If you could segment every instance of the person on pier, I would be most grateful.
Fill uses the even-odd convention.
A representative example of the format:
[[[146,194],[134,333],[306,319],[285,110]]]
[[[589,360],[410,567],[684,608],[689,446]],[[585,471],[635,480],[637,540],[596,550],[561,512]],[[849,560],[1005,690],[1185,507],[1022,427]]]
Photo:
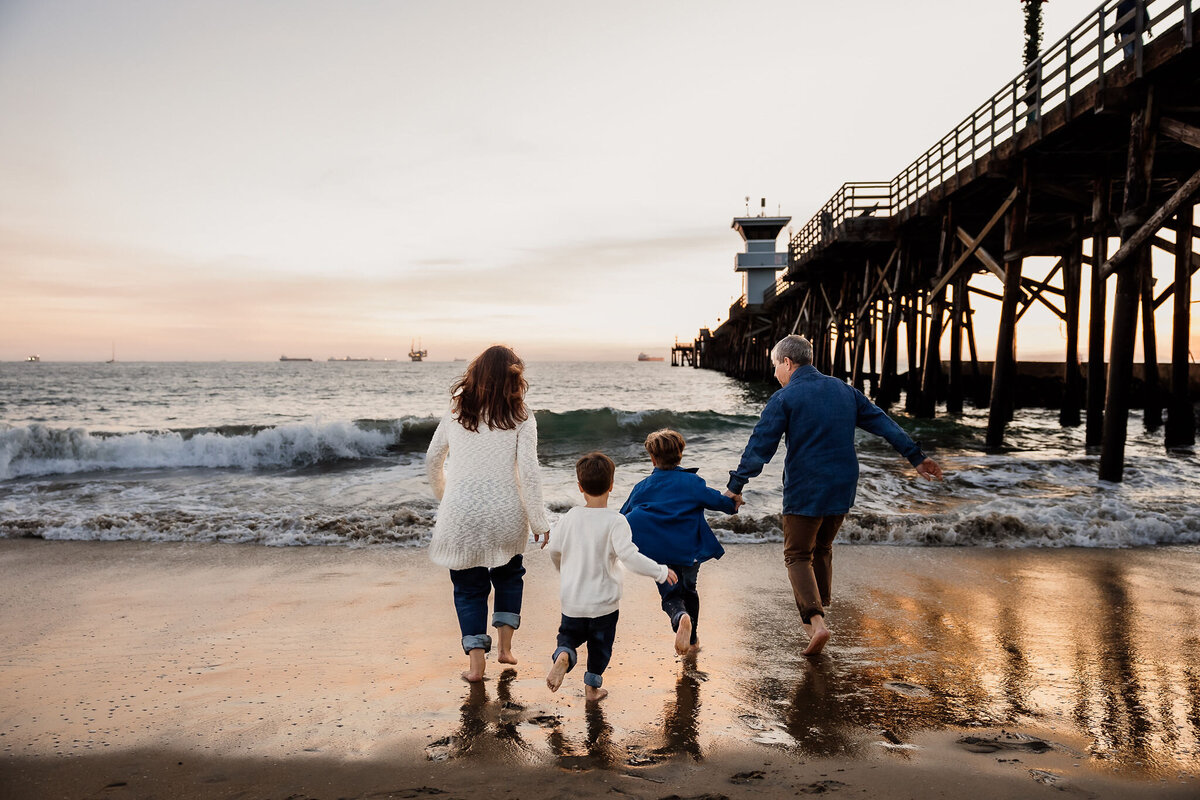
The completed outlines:
[[[1151,19],[1143,3],[1140,8],[1140,13],[1133,13],[1140,5],[1134,0],[1120,0],[1115,11],[1115,18],[1118,23],[1113,30],[1114,39],[1118,45],[1123,44],[1123,52],[1126,59],[1134,58],[1136,51],[1138,16],[1140,16],[1143,35],[1151,36]]]
[[[825,608],[831,601],[832,543],[855,498],[859,469],[854,443],[855,429],[860,427],[885,439],[928,480],[942,480],[942,469],[890,418],[854,387],[821,373],[813,366],[813,346],[804,336],[790,335],[778,342],[770,353],[775,376],[782,387],[767,401],[736,469],[731,471],[725,494],[741,506],[743,488],[773,458],[781,438],[786,434],[783,505],[784,560],[803,624],[811,639],[804,655],[817,655],[832,636],[825,623]]]

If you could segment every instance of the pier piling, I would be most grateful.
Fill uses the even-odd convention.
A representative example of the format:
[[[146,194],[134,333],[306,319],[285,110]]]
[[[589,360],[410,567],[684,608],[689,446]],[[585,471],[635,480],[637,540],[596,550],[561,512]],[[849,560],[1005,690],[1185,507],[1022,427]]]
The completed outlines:
[[[1195,416],[1189,394],[1189,351],[1191,275],[1200,262],[1191,245],[1195,235],[1194,218],[1194,206],[1189,204],[1175,218],[1174,266],[1171,377],[1171,389],[1165,438],[1166,447],[1191,447],[1195,441]]]

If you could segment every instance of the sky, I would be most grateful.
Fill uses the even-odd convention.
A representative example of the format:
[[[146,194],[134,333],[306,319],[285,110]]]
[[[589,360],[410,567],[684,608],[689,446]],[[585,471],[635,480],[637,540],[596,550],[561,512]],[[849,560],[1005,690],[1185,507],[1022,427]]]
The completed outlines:
[[[769,212],[791,215],[797,231],[846,180],[889,180],[1021,69],[1023,17],[1016,0],[915,2],[574,2],[169,0],[0,0],[0,360],[105,360],[114,347],[119,360],[271,360],[288,356],[402,358],[417,338],[434,361],[470,356],[496,341],[512,345],[528,359],[628,360],[642,350],[657,356],[723,318],[742,288],[732,260],[743,244],[729,221],[765,196]],[[1057,319],[1037,308],[1021,321],[1021,346],[1026,354],[1062,352]],[[1095,8],[1096,1],[1057,0],[1043,6],[1047,46]]]

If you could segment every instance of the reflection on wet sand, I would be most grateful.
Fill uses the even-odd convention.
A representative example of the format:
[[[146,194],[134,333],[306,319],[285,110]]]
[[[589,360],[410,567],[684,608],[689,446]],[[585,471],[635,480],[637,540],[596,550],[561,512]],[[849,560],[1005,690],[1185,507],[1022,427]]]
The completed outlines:
[[[674,703],[667,703],[664,715],[664,745],[655,751],[663,755],[686,754],[698,761],[703,757],[698,728],[698,719],[701,706],[700,697],[700,684],[709,677],[697,669],[697,658],[695,653],[684,657],[681,672],[676,682]]]
[[[625,755],[612,741],[612,728],[607,722],[600,704],[588,703],[585,711],[586,734],[582,743],[575,742],[565,734],[561,726],[557,725],[550,730],[547,738],[548,744],[558,766],[565,769],[580,770],[610,767]]]
[[[575,770],[609,767],[626,756],[612,741],[612,731],[599,704],[588,704],[585,711],[586,733],[581,743],[565,732],[562,716],[532,710],[514,698],[512,688],[518,673],[513,669],[505,669],[496,683],[496,701],[489,698],[486,682],[470,684],[460,710],[459,722],[454,732],[426,746],[426,757],[435,761],[466,757],[509,761],[536,758],[536,746],[522,735],[522,730],[544,730],[548,749],[559,767]]]
[[[992,569],[977,575],[913,575],[888,587],[872,585],[869,575],[853,576],[839,587],[829,616],[836,644],[816,660],[799,656],[804,644],[795,609],[784,590],[767,602],[760,596],[742,607],[747,656],[738,690],[754,712],[740,717],[756,742],[786,746],[817,756],[863,753],[866,747],[890,746],[931,728],[1027,727],[1075,741],[1086,737],[1090,755],[1132,772],[1194,769],[1200,761],[1200,645],[1194,632],[1197,598],[1177,591],[1168,599],[1139,589],[1139,574],[1130,574],[1118,553],[1048,553],[1034,562],[1026,555],[998,553],[983,565]],[[1167,631],[1180,638],[1173,645]]]
[[[1122,749],[1135,759],[1145,759],[1152,734],[1148,710],[1143,704],[1143,697],[1148,701],[1146,688],[1141,685],[1136,664],[1139,658],[1135,643],[1137,610],[1121,571],[1112,563],[1097,565],[1090,577],[1099,597],[1095,609],[1094,637],[1100,653],[1094,661],[1100,672],[1092,682],[1103,701],[1099,702],[1100,714],[1088,720],[1089,731],[1094,737],[1092,753],[1108,755]]]
[[[520,733],[519,725],[526,720],[525,707],[513,700],[511,686],[518,673],[512,669],[505,669],[497,681],[497,699],[494,703],[489,699],[486,682],[469,684],[467,695],[461,707],[459,724],[453,733],[426,746],[426,754],[429,759],[437,761],[469,755],[491,755],[511,758],[530,749]]]

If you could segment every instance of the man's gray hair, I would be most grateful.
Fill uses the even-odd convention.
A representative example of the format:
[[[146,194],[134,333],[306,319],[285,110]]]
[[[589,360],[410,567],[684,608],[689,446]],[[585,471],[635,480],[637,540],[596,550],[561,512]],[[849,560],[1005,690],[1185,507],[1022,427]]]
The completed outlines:
[[[803,336],[793,334],[782,339],[774,346],[770,354],[770,358],[774,364],[781,364],[784,358],[788,358],[799,367],[813,364],[813,348],[808,339]]]

